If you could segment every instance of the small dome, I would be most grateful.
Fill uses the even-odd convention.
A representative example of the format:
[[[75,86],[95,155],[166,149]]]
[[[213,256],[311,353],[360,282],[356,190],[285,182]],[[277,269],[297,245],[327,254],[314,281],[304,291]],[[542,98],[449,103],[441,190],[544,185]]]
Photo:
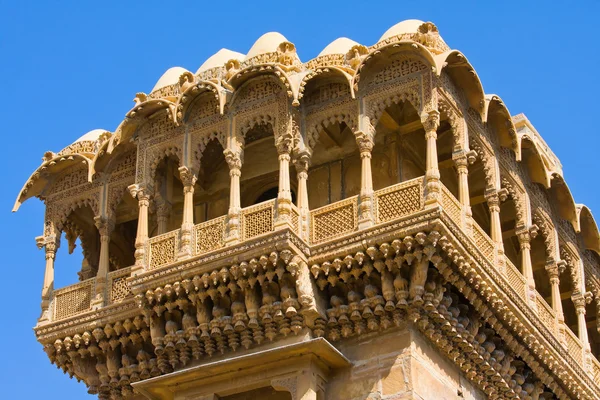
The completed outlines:
[[[260,54],[271,52],[275,52],[280,44],[288,41],[283,35],[277,32],[268,32],[261,36],[253,45],[246,56],[246,59],[249,59]]]
[[[196,75],[204,71],[217,67],[222,67],[228,60],[234,59],[243,60],[245,56],[244,54],[227,49],[223,48],[214,54],[205,61],[196,72]]]
[[[100,136],[106,132],[110,132],[109,131],[102,129],[95,129],[88,132],[82,136],[73,143],[76,143],[86,141],[96,141]]]
[[[350,39],[345,37],[341,37],[336,39],[328,45],[319,53],[318,57],[327,55],[336,54],[343,54],[347,52],[351,47],[360,44]]]
[[[419,26],[423,24],[424,22],[420,20],[412,19],[410,20],[406,20],[398,23],[387,30],[378,41],[379,42],[388,38],[402,34],[409,33],[417,33]]]
[[[185,68],[179,67],[172,67],[167,70],[159,79],[150,93],[151,93],[166,86],[168,86],[178,82],[181,75],[185,72],[189,72]]]

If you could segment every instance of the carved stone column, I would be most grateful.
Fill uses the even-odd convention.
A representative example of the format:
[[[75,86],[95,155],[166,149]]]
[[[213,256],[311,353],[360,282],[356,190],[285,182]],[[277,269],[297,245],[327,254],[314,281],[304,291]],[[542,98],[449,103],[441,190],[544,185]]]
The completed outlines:
[[[574,304],[576,310],[578,322],[578,336],[582,344],[585,351],[589,351],[590,347],[587,330],[587,324],[585,319],[586,311],[585,307],[588,299],[588,297],[581,293],[576,293],[571,297]],[[589,300],[591,300],[590,296]]]
[[[558,265],[554,262],[549,262],[545,267],[546,271],[548,275],[551,286],[551,290],[552,306],[557,316],[559,322],[559,326],[563,326],[561,325],[564,324],[564,316],[562,304],[559,283],[560,285],[559,277],[560,271]]]
[[[521,253],[521,270],[527,281],[529,292],[530,301],[535,289],[535,283],[534,279],[530,252],[531,250],[531,236],[529,230],[526,229],[516,232],[519,241]]]
[[[373,189],[371,163],[372,151],[374,144],[373,135],[359,131],[356,134],[356,141],[359,148],[361,160],[361,188],[359,198],[359,213],[358,226],[360,230],[374,225],[373,204]]]
[[[45,251],[45,268],[42,292],[42,301],[41,305],[42,311],[40,321],[50,321],[49,308],[53,294],[54,276],[54,264],[57,250],[60,246],[60,235],[53,235],[46,237],[40,237],[36,238],[37,245],[39,248],[44,247]]]
[[[290,225],[291,223],[291,195],[289,171],[290,155],[292,148],[292,137],[290,134],[284,133],[276,139],[276,145],[278,153],[279,163],[279,182],[277,202],[277,217],[275,223],[275,229],[280,229]]]
[[[300,215],[300,236],[307,240],[308,236],[309,207],[308,192],[307,186],[308,171],[310,160],[310,154],[307,152],[303,152],[293,161],[297,172],[298,186],[297,208],[298,208]]]
[[[453,158],[455,165],[457,169],[458,180],[458,184],[459,200],[463,207],[470,209],[470,200],[468,180],[468,167],[469,163],[467,155],[463,152],[457,154],[453,154]]]
[[[240,196],[240,180],[242,163],[243,163],[241,150],[235,151],[227,148],[224,152],[225,158],[230,170],[229,172],[230,178],[230,202],[228,214],[228,233],[226,242],[229,244],[239,242],[241,233],[240,220],[241,205]]]
[[[109,271],[109,256],[110,236],[114,227],[114,223],[113,220],[104,216],[96,216],[94,220],[100,236],[100,253],[98,269],[96,277],[95,290],[95,297],[92,302],[92,308],[96,309],[104,306],[104,301],[106,297],[106,287],[107,275]]]
[[[136,239],[135,244],[135,264],[132,270],[132,275],[134,276],[144,271],[145,246],[148,239],[148,216],[150,201],[150,195],[149,190],[136,184],[134,184],[127,187],[133,197],[138,199],[139,214]]]
[[[180,251],[178,257],[180,259],[188,258],[192,256],[192,232],[194,224],[193,215],[193,202],[194,186],[197,180],[197,178],[188,167],[184,166],[179,168],[180,177],[183,185],[184,193],[184,199],[183,216],[181,230]]]
[[[485,196],[488,206],[490,213],[490,225],[491,239],[495,242],[499,249],[503,251],[503,244],[501,224],[500,217],[500,197],[498,192],[494,191],[486,194]]]
[[[159,204],[157,205],[156,210],[157,226],[158,224],[157,230],[157,234],[160,235],[166,233],[168,230],[168,222],[172,208],[171,204],[164,200]]]
[[[440,113],[436,110],[431,110],[422,120],[425,131],[426,147],[426,170],[425,177],[427,190],[426,191],[425,205],[437,205],[439,201],[440,185],[440,174],[438,165],[437,144],[437,129],[440,124]]]

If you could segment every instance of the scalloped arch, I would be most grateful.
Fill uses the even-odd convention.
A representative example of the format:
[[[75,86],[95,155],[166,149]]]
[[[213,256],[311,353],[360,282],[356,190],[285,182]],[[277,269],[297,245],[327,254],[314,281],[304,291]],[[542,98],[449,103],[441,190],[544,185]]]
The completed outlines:
[[[83,155],[75,154],[70,155],[56,156],[42,163],[30,176],[20,191],[14,204],[12,211],[16,212],[19,208],[21,204],[31,197],[40,196],[47,187],[53,180],[57,174],[72,166],[76,165],[81,162],[85,163],[87,167],[89,176],[92,161]]]
[[[230,104],[234,104],[238,94],[244,85],[252,79],[262,75],[266,76],[271,75],[281,82],[288,97],[293,99],[296,104],[298,97],[299,81],[295,82],[286,72],[277,65],[267,64],[259,64],[246,67],[237,72],[227,83],[234,89],[234,93],[230,102]]]
[[[542,184],[547,189],[551,187],[551,175],[547,169],[540,151],[534,141],[526,135],[521,137],[521,149],[531,149],[531,156],[526,159],[523,159],[528,169],[531,181]],[[523,146],[524,141],[531,144],[528,146]]]
[[[593,251],[600,255],[600,235],[597,224],[590,209],[586,206],[582,204],[578,204],[577,207],[579,224],[583,241],[585,248]]]
[[[309,72],[303,76],[299,84],[298,95],[298,100],[302,99],[306,88],[309,84],[326,77],[332,75],[339,75],[343,76],[349,87],[352,100],[355,98],[354,88],[352,83],[353,77],[348,73],[341,68],[334,66],[328,66],[326,67],[321,67]]]
[[[511,114],[505,104],[500,97],[494,94],[489,94],[485,96],[484,118],[487,124],[495,127],[498,135],[501,146],[511,149],[515,152],[517,160],[521,160],[521,149],[517,134],[516,128],[512,120]]]
[[[551,186],[550,190],[554,197],[558,205],[559,216],[567,221],[572,225],[576,233],[580,231],[579,221],[577,215],[577,207],[569,187],[563,177],[557,173],[553,173],[551,179]]]
[[[221,116],[224,112],[225,105],[227,98],[225,91],[221,86],[214,82],[203,80],[187,88],[177,99],[174,107],[175,111],[175,123],[179,125],[187,121],[189,109],[197,98],[204,93],[212,92],[217,102]]]
[[[353,86],[357,91],[359,88],[359,83],[363,72],[368,63],[372,63],[374,59],[381,57],[389,56],[389,53],[397,53],[405,51],[405,52],[418,55],[420,59],[428,64],[434,69],[438,67],[437,66],[435,59],[430,51],[425,47],[419,43],[409,40],[400,40],[400,41],[387,45],[371,51],[366,55],[357,67],[357,69],[352,81]]]
[[[445,69],[456,85],[464,89],[470,106],[480,114],[482,121],[485,121],[484,115],[485,101],[485,93],[479,77],[475,70],[464,55],[459,50],[451,50],[435,57],[436,74],[440,76]]]

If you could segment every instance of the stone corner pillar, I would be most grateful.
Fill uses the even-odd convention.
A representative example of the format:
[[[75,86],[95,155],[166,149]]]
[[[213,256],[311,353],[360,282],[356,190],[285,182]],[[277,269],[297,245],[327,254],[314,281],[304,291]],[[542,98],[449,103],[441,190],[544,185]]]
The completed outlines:
[[[54,288],[54,264],[57,250],[60,246],[60,235],[55,234],[48,236],[41,236],[36,238],[36,243],[39,248],[44,248],[45,252],[45,269],[42,290],[41,313],[39,320],[39,322],[51,321],[50,308],[50,304],[52,300]]]
[[[105,216],[96,216],[94,220],[100,236],[100,255],[95,285],[95,296],[92,302],[92,309],[97,309],[105,306],[107,277],[110,266],[109,256],[110,236],[114,228],[114,220]]]
[[[311,154],[307,151],[303,151],[295,158],[294,163],[297,173],[298,186],[297,207],[300,214],[299,233],[304,240],[308,240],[309,236],[309,225],[310,215],[308,194],[307,181]]]
[[[241,216],[240,183],[241,170],[243,162],[243,154],[241,149],[234,150],[230,149],[225,149],[224,152],[225,159],[229,167],[230,183],[230,203],[228,213],[226,243],[228,245],[238,243],[241,239]]]
[[[289,171],[291,157],[290,155],[292,150],[293,138],[291,134],[286,132],[276,138],[276,145],[278,153],[279,167],[279,181],[277,201],[276,203],[277,211],[274,226],[275,230],[283,229],[292,226],[292,220],[291,216],[292,210],[291,203],[292,205]]]
[[[500,204],[502,200],[507,198],[499,191],[494,190],[490,191],[487,191],[484,196],[486,200],[490,214],[490,235],[493,242],[494,242],[499,256],[504,256],[504,250],[500,214]]]
[[[578,291],[573,294],[571,298],[574,304],[577,316],[578,322],[578,336],[583,346],[584,352],[590,350],[590,345],[587,330],[587,324],[585,319],[586,311],[586,304],[591,301],[591,295],[585,294]]]
[[[374,145],[374,138],[371,132],[358,131],[354,133],[359,150],[361,161],[361,185],[358,208],[359,213],[358,220],[358,229],[364,229],[374,225],[375,221],[374,210],[373,212],[374,194],[372,180],[372,173],[371,164],[372,152]]]
[[[529,229],[523,228],[516,231],[516,233],[520,245],[521,255],[521,270],[527,281],[527,291],[530,304],[535,307],[536,306],[535,291],[535,283],[533,273],[531,258],[531,241],[532,237]]]
[[[183,166],[179,168],[180,177],[183,185],[184,197],[184,205],[182,222],[180,234],[180,247],[178,255],[178,259],[185,259],[191,257],[193,252],[193,242],[192,244],[194,223],[193,214],[193,204],[194,186],[197,180],[196,175],[192,172],[190,168],[186,166]]]
[[[439,206],[440,202],[440,196],[441,188],[440,175],[438,163],[437,144],[437,130],[440,124],[440,113],[436,110],[432,110],[422,116],[421,119],[425,132],[426,146],[426,170],[425,174],[426,190],[425,204],[426,208],[433,208]]]
[[[453,152],[452,157],[457,170],[458,180],[459,201],[462,206],[462,210],[461,214],[463,227],[468,234],[472,235],[472,212],[470,204],[470,197],[468,179],[468,166],[475,162],[475,158],[472,151],[461,150]]]
[[[146,246],[148,239],[148,217],[151,195],[151,190],[142,186],[137,184],[132,184],[128,188],[133,198],[138,198],[138,211],[139,209],[137,232],[135,244],[135,262],[130,275],[135,276],[142,273],[146,270],[145,259]]]

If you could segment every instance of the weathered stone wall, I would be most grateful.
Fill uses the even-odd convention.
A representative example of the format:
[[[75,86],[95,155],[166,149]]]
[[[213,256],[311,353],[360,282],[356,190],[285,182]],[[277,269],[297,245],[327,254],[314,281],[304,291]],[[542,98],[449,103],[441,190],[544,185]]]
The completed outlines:
[[[356,340],[345,341],[336,347],[354,364],[350,370],[338,373],[329,380],[326,398],[330,400],[403,399],[444,400],[459,399],[482,400],[486,398],[484,394],[472,386],[465,377],[461,375],[459,369],[429,344],[418,331],[407,328],[392,331],[384,334],[367,335]]]

